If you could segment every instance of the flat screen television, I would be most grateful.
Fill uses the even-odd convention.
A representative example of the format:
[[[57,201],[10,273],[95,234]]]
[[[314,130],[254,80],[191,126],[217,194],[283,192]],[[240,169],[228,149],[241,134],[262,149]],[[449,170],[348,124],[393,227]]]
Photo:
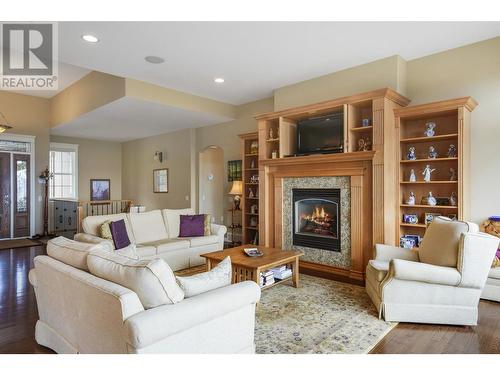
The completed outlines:
[[[339,112],[319,117],[316,117],[302,120],[297,123],[297,154],[302,155],[316,153],[330,153],[343,152],[344,144],[344,136],[343,113]]]

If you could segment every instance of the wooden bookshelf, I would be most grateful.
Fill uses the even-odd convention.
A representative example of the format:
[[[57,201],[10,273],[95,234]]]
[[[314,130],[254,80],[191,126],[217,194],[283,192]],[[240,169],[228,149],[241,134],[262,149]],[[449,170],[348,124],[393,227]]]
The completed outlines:
[[[397,212],[399,224],[396,241],[405,235],[415,235],[424,236],[426,229],[425,218],[426,214],[438,214],[463,220],[469,220],[469,190],[470,178],[469,169],[470,147],[470,115],[477,104],[471,97],[462,98],[396,109],[394,111],[399,145],[398,149],[399,165],[396,191],[399,197],[399,208]],[[457,205],[430,205],[422,204],[422,198],[427,196],[430,191],[437,197],[449,198],[455,192]],[[427,182],[423,180],[422,172],[426,165],[436,170],[431,174],[431,181]],[[416,214],[419,219],[417,224],[403,223],[404,214]],[[427,137],[424,133],[427,122],[434,122],[436,126],[434,135]],[[407,156],[409,147],[415,147],[417,160],[408,160]],[[456,146],[456,157],[448,157],[447,152],[451,144]],[[438,154],[438,158],[429,158],[429,146],[433,146]],[[416,200],[415,205],[406,204],[410,192],[414,193]],[[413,168],[418,181],[410,182],[409,176]],[[451,175],[450,167],[456,171],[457,180],[450,180]]]
[[[243,167],[242,165],[243,194],[241,202],[241,208],[243,213],[242,228],[242,238],[243,244],[258,243],[259,239],[259,216],[260,211],[259,204],[259,182],[252,182],[252,176],[259,176],[260,145],[252,150],[252,144],[258,144],[259,138],[257,132],[238,135],[242,143]],[[257,211],[254,213],[251,212],[252,206],[257,206]],[[252,191],[253,197],[249,196]]]

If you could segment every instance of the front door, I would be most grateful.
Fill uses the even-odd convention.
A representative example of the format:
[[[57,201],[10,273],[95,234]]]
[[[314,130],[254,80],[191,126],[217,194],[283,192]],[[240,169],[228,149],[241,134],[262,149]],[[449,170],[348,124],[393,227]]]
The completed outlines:
[[[30,235],[30,178],[29,180],[30,172],[30,156],[25,154],[13,154],[14,178],[14,183],[13,190],[14,196],[13,204],[14,212],[13,222],[14,228],[14,237],[26,237]]]
[[[7,238],[11,238],[10,227],[11,219],[10,204],[11,198],[10,194],[11,180],[11,157],[10,153],[0,153],[0,239]]]

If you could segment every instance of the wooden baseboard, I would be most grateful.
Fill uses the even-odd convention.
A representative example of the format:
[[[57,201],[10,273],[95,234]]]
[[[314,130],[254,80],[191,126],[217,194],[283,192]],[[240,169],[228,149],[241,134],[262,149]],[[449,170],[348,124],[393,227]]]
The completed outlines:
[[[344,269],[333,266],[310,262],[300,260],[300,273],[324,278],[363,286],[365,285],[364,278],[364,273],[353,271],[348,269]]]

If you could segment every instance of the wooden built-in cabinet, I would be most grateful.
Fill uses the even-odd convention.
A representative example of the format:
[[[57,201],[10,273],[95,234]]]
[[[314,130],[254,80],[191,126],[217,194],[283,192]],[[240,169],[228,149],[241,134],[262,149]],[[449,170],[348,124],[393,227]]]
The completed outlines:
[[[399,223],[397,236],[396,240],[405,235],[414,235],[423,236],[427,228],[426,214],[436,214],[455,217],[461,220],[468,220],[470,205],[469,189],[470,179],[469,175],[470,145],[470,114],[477,105],[474,99],[467,97],[402,108],[395,111],[396,126],[398,130],[398,158],[399,162],[397,187],[398,195],[397,219]],[[456,204],[438,205],[432,206],[422,203],[422,197],[427,197],[430,191],[436,198],[448,198],[454,193],[456,197]],[[423,179],[423,170],[427,165],[436,170],[431,173],[431,181],[427,182]],[[424,133],[428,122],[436,123],[434,136],[426,136]],[[418,215],[418,223],[404,223],[403,216],[410,215]],[[415,147],[416,160],[408,160],[409,147]],[[433,146],[438,155],[435,159],[429,157],[429,146]],[[415,205],[408,205],[407,201],[411,191],[415,196]],[[448,156],[449,145],[454,145],[456,149],[456,156]],[[410,182],[410,176],[412,168],[416,176],[416,181]],[[456,174],[456,179],[450,180],[452,168]]]
[[[239,135],[242,142],[243,168],[242,172],[243,192],[241,203],[242,217],[242,240],[243,244],[258,244],[259,240],[259,212],[260,214],[259,199],[260,194],[259,187],[259,159],[258,132]]]

